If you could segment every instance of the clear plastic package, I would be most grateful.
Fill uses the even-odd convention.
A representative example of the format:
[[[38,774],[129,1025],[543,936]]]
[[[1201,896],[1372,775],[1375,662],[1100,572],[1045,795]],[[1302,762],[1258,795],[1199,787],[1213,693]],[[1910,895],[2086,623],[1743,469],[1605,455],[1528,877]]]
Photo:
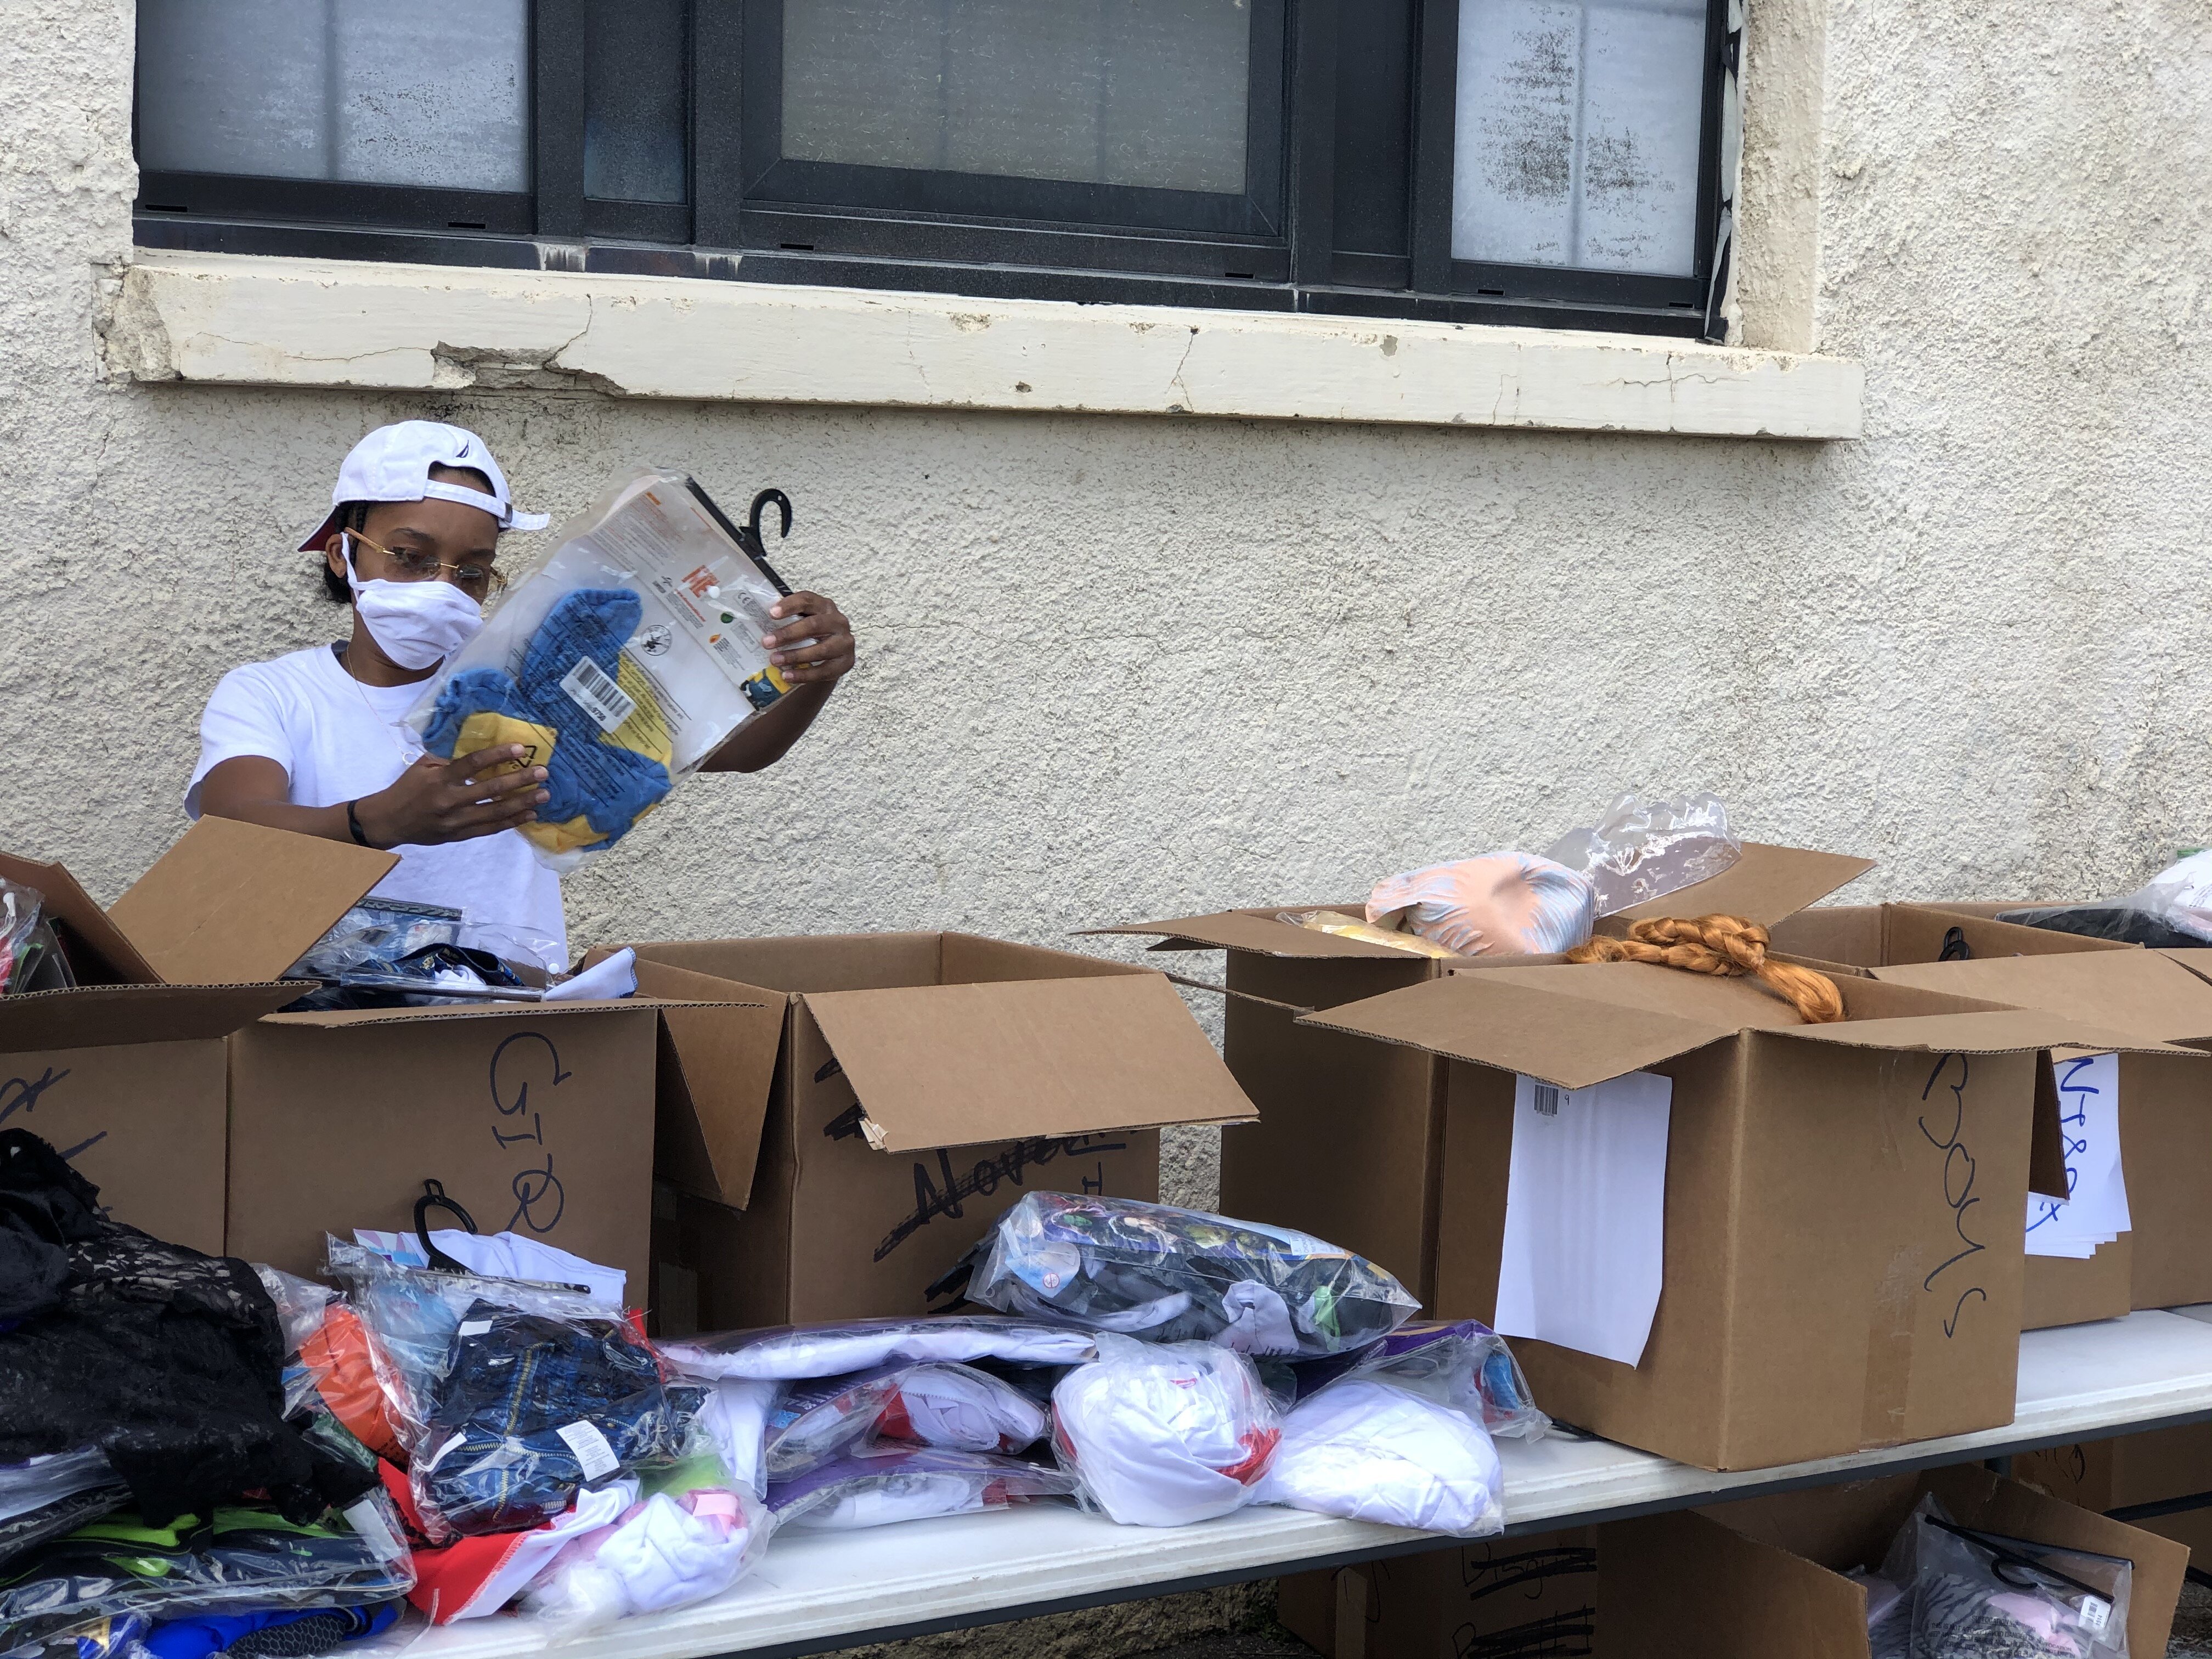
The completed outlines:
[[[22,964],[42,915],[43,896],[36,889],[0,878],[0,992],[19,989],[15,983],[19,964]]]
[[[503,743],[521,743],[547,771],[550,800],[522,830],[545,864],[564,872],[613,845],[734,732],[781,697],[791,684],[770,663],[761,637],[776,625],[768,611],[789,591],[768,563],[757,526],[763,505],[778,503],[787,534],[790,504],[777,492],[763,492],[744,531],[733,525],[689,476],[642,468],[626,476],[561,531],[550,552],[516,580],[473,641],[448,660],[408,717],[433,755],[453,757]]]
[[[733,1483],[763,1497],[768,1487],[764,1442],[768,1419],[786,1385],[779,1381],[724,1377],[705,1383],[706,1397],[693,1420],[693,1435],[705,1439],[712,1446]]]
[[[1012,1454],[1032,1446],[1049,1431],[1049,1415],[1042,1406],[1006,1382],[966,1364],[933,1363],[890,1365],[846,1377],[796,1382],[787,1385],[767,1418],[763,1445],[766,1473],[770,1481],[787,1481],[852,1448],[864,1455],[876,1449],[896,1452],[924,1444],[945,1449]]]
[[[1551,1419],[1534,1404],[1526,1379],[1505,1340],[1480,1321],[1449,1321],[1407,1324],[1367,1350],[1297,1366],[1300,1403],[1339,1378],[1358,1377],[1382,1382],[1468,1414],[1493,1437],[1537,1439],[1548,1431]]]
[[[134,1614],[164,1620],[221,1611],[365,1604],[403,1596],[415,1582],[406,1551],[389,1549],[337,1516],[306,1527],[287,1522],[271,1510],[241,1505],[216,1510],[204,1522],[186,1516],[166,1528],[149,1527],[129,1510],[114,1514],[35,1547],[0,1566],[0,1655],[27,1651],[98,1620]]]
[[[757,1564],[776,1526],[775,1516],[755,1494],[739,1489],[708,1487],[648,1496],[628,1511],[614,1527],[584,1536],[568,1547],[526,1591],[521,1604],[527,1617],[561,1627],[563,1636],[581,1634],[627,1616],[668,1611],[712,1598],[728,1589]]]
[[[940,1315],[915,1319],[884,1317],[712,1334],[661,1341],[663,1358],[687,1376],[703,1379],[793,1380],[842,1376],[895,1363],[1000,1361],[1016,1364],[1056,1365],[1078,1364],[1096,1357],[1090,1336],[1067,1328],[996,1315]]]
[[[1139,1200],[1032,1192],[1014,1205],[975,1248],[966,1294],[977,1302],[1017,1314],[1060,1320],[1096,1331],[1139,1334],[1153,1341],[1210,1340],[1255,1355],[1323,1355],[1374,1342],[1413,1316],[1419,1304],[1389,1273],[1362,1257],[1301,1233]]]
[[[254,1269],[276,1305],[286,1335],[285,1408],[289,1416],[312,1404],[328,1413],[356,1442],[378,1455],[404,1467],[405,1454],[392,1428],[366,1330],[353,1306],[331,1288],[261,1264]]]
[[[1243,1353],[1205,1340],[1158,1344],[1102,1334],[1099,1360],[1072,1370],[1053,1391],[1054,1448],[1062,1468],[1080,1477],[1082,1499],[1121,1525],[1176,1526],[1224,1515],[1251,1503],[1282,1438],[1279,1416],[1251,1360]]]
[[[1510,849],[1395,875],[1376,884],[1366,902],[1367,921],[1379,927],[1403,928],[1461,956],[1555,953],[1571,949],[1589,937],[1594,921],[1595,890],[1587,878],[1549,860]]]
[[[2132,1563],[2123,1558],[2074,1550],[1961,1526],[1932,1495],[1924,1496],[1893,1545],[1881,1576],[1909,1589],[1910,1619],[1885,1621],[1875,1646],[1918,1659],[1950,1659],[1964,1654],[1980,1659],[2128,1659],[2127,1625],[2132,1583]]]
[[[846,1530],[1007,1507],[1012,1504],[1074,1494],[1078,1479],[1064,1470],[989,1454],[921,1449],[885,1455],[837,1459],[771,1487],[769,1502],[779,1524],[812,1529]]]
[[[1284,1419],[1279,1445],[1254,1499],[1322,1514],[1468,1537],[1498,1534],[1504,1528],[1503,1469],[1490,1434],[1467,1412],[1372,1376],[1355,1374],[1331,1383],[1295,1407]]]
[[[2114,898],[2073,905],[2035,907],[2000,913],[1998,920],[2059,932],[2159,948],[2199,948],[2212,944],[2212,850],[2185,857],[2133,892]]]
[[[1741,842],[1729,831],[1726,805],[1711,793],[1699,793],[1668,799],[1645,799],[1632,794],[1620,795],[1597,825],[1571,830],[1547,850],[1546,857],[1586,877],[1595,889],[1595,915],[1601,918],[1666,896],[1722,873],[1741,857]]]

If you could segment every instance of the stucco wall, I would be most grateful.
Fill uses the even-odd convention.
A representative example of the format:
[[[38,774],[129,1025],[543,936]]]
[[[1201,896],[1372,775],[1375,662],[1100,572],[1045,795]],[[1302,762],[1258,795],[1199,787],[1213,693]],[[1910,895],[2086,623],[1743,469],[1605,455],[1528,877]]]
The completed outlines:
[[[1868,364],[1867,439],[1824,445],[1117,417],[844,412],[520,392],[428,399],[101,383],[93,325],[100,283],[129,251],[131,9],[123,0],[0,0],[0,729],[8,757],[0,845],[65,859],[112,895],[175,836],[200,703],[227,666],[333,636],[341,619],[290,547],[320,512],[337,458],[367,426],[417,413],[465,422],[492,439],[527,504],[563,514],[633,459],[678,460],[732,499],[772,482],[799,505],[787,572],[839,596],[857,622],[862,664],[804,748],[769,775],[699,780],[570,892],[574,933],[589,938],[945,925],[1051,941],[1075,926],[1233,903],[1350,895],[1406,864],[1553,838],[1628,787],[1717,789],[1749,833],[1880,857],[1869,896],[2087,894],[2133,884],[2174,844],[2212,838],[2202,599],[2212,402],[2204,355],[2212,123],[2212,17],[2197,0],[2065,6],[1839,0],[1827,19],[1826,140],[1791,188],[1818,191],[1818,347]],[[1754,123],[1747,188],[1772,175]]]

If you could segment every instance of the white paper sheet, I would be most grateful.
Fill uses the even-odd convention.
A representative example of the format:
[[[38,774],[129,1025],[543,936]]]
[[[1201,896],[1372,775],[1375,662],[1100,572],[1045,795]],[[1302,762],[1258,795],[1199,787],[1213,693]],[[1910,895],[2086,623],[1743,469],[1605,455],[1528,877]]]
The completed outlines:
[[[1505,1335],[1534,1338],[1632,1365],[1640,1362],[1662,1288],[1666,1152],[1671,1108],[1671,1079],[1638,1072],[1584,1090],[1562,1090],[1524,1076],[1517,1077],[1496,1328]]]
[[[2028,1255],[2084,1259],[2132,1227],[2125,1188],[2118,1122],[2119,1066],[2117,1054],[2102,1054],[2056,1061],[2069,1196],[2063,1202],[2031,1193],[2028,1198],[2026,1242]]]

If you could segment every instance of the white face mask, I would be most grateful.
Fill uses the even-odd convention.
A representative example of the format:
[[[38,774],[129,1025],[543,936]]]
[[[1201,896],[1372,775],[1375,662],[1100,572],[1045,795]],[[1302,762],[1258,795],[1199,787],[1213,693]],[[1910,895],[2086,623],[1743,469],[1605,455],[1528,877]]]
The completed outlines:
[[[393,663],[412,671],[431,668],[469,642],[481,629],[484,621],[480,604],[453,584],[440,579],[398,582],[379,578],[362,582],[356,574],[349,544],[346,573],[356,611],[377,645]]]

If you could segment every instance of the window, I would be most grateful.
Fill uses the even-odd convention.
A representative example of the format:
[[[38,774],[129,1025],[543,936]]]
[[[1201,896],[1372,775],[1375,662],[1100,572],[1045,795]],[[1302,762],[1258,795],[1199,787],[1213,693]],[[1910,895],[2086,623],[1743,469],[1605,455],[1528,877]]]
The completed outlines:
[[[1137,303],[1157,302],[1611,328],[1711,337],[1725,278],[1738,125],[1735,99],[1741,0],[138,0],[138,240],[159,246],[673,274]]]

